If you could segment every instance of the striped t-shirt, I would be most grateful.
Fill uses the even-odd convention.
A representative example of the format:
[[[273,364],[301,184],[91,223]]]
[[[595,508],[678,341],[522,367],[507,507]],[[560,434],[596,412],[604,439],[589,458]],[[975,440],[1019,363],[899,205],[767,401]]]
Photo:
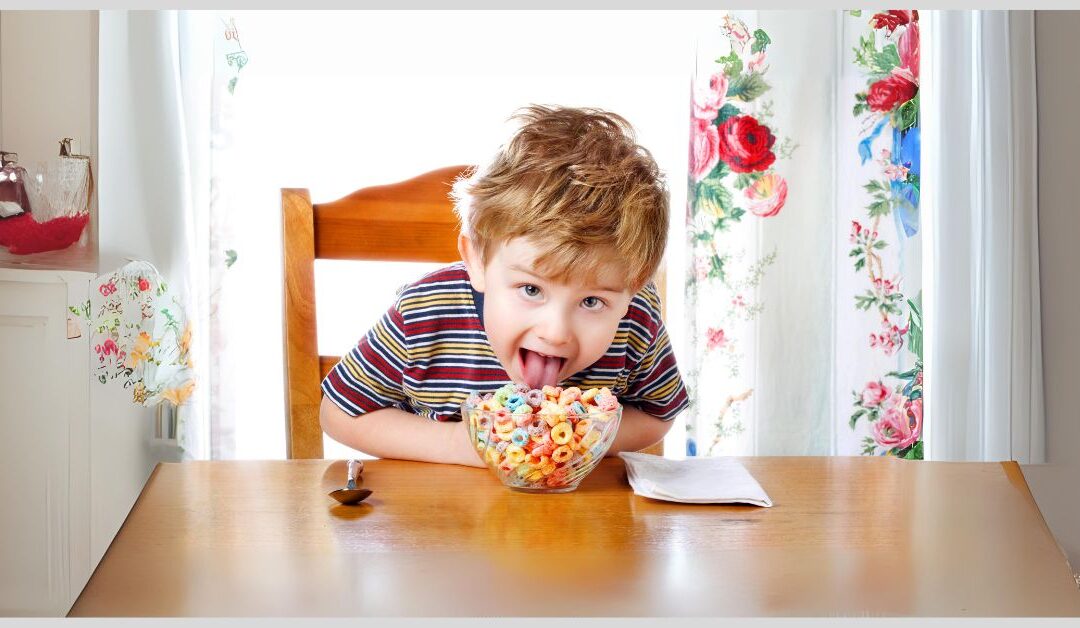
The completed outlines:
[[[322,382],[322,392],[352,417],[386,407],[395,407],[436,421],[460,421],[460,406],[470,393],[488,393],[511,381],[491,347],[483,323],[483,294],[473,290],[463,263],[459,262],[435,271],[402,288],[395,303],[347,355],[343,357]],[[606,353],[590,366],[559,383],[563,386],[608,387],[624,403],[663,420],[670,420],[688,405],[688,398],[660,314],[660,300],[654,285],[650,283],[633,297]]]

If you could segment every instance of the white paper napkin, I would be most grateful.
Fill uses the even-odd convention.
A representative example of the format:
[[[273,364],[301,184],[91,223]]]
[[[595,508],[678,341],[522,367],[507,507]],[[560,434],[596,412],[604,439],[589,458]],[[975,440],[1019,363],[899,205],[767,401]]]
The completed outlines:
[[[741,464],[730,458],[690,458],[683,460],[673,460],[653,455],[635,452],[620,452],[619,456],[624,460],[630,484],[636,495],[662,500],[686,503],[743,503],[766,507],[772,507],[771,500],[758,483]]]

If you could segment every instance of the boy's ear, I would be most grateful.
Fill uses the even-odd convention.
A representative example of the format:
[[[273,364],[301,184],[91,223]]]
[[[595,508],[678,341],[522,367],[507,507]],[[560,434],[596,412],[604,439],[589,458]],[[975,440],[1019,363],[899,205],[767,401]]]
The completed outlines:
[[[459,233],[457,244],[460,256],[465,264],[473,288],[478,292],[484,292],[484,268],[478,252],[475,248],[471,239],[463,233]]]

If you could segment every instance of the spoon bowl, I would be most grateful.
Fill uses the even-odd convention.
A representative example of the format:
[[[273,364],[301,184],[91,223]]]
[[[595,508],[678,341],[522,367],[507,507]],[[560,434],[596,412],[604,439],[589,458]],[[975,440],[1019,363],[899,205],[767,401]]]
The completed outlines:
[[[336,500],[343,505],[349,505],[361,502],[374,492],[369,489],[361,489],[357,488],[357,479],[363,469],[363,461],[350,459],[347,468],[347,485],[343,488],[337,489],[329,493],[329,496]]]

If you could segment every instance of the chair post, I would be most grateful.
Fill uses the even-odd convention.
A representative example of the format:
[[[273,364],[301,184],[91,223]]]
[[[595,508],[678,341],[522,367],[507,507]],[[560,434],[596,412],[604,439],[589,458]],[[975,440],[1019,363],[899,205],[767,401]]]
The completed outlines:
[[[323,458],[322,433],[319,416],[321,400],[316,324],[314,270],[315,242],[313,209],[308,190],[282,188],[283,296],[285,383],[287,421],[286,438],[286,453],[289,458]]]

